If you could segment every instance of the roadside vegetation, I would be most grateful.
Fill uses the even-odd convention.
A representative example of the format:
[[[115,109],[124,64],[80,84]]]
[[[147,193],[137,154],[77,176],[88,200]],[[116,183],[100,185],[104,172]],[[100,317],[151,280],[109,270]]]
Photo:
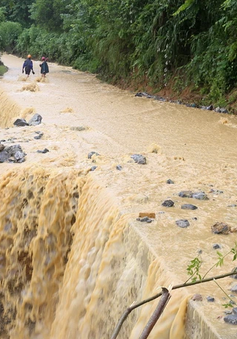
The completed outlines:
[[[6,73],[8,69],[0,60],[0,76],[1,76],[5,75],[3,74]]]
[[[96,73],[106,81],[125,87],[147,91],[155,94],[161,91],[165,94],[178,98],[184,97],[203,105],[213,104],[217,106],[227,106],[235,112],[237,77],[237,44],[236,39],[237,19],[237,2],[233,0],[122,0],[21,0],[0,0],[0,50],[22,56],[30,53],[34,59],[39,58],[44,54],[48,56],[50,60],[82,70]]]

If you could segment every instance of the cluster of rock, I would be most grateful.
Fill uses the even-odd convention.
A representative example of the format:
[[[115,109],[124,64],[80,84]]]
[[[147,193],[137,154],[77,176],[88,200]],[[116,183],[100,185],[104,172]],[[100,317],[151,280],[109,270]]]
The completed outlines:
[[[146,157],[140,154],[135,154],[130,157],[135,161],[133,162],[140,164],[144,164],[142,165],[146,164]]]
[[[2,142],[5,140],[1,140],[3,141],[0,141],[0,163],[8,162],[9,163],[21,163],[25,161],[25,158],[26,154],[22,149],[22,147],[18,144],[9,146],[5,146]],[[24,119],[20,118],[15,120],[14,125],[18,127],[27,126],[35,126],[41,124],[42,120],[42,116],[38,114],[35,114],[28,122]],[[38,139],[40,139],[43,135],[44,134],[40,132],[36,132],[37,135],[33,138]],[[39,153],[44,153],[49,152],[48,148],[43,150],[44,151],[36,151]],[[14,142],[13,139],[12,142]]]
[[[25,119],[21,118],[16,119],[14,123],[13,124],[18,127],[29,126],[35,126],[40,124],[42,120],[42,116],[38,114],[36,114],[27,122]]]
[[[25,154],[19,144],[6,147],[1,142],[0,145],[0,163],[8,162],[9,163],[21,163],[25,161],[26,152]]]
[[[152,99],[164,102],[168,102],[173,103],[180,104],[184,105],[188,107],[199,108],[205,110],[212,110],[219,113],[229,113],[227,109],[222,107],[216,107],[216,109],[213,105],[205,106],[200,106],[194,103],[184,103],[180,100],[169,100],[164,98],[164,97],[153,95],[151,95],[145,92],[139,92],[134,95],[137,97],[145,97],[149,99]]]
[[[133,154],[131,157],[135,163],[144,165],[144,164],[148,163],[146,161],[146,157],[140,154]],[[95,162],[94,157],[100,156],[100,154],[99,153],[95,151],[90,151],[92,152],[89,152],[87,157],[93,161],[91,162]],[[122,170],[122,166],[120,165],[116,165],[116,169],[120,171]],[[98,166],[92,166],[90,170],[90,171],[94,171],[97,167]]]
[[[226,235],[232,232],[237,232],[237,229],[231,228],[230,226],[223,222],[216,222],[215,224],[211,226],[211,231],[215,234],[222,234]],[[201,191],[197,192],[187,191],[182,191],[178,193],[178,196],[182,198],[187,198],[201,200],[209,200],[209,199],[206,193]],[[189,220],[185,219],[180,219],[175,221],[176,225],[181,228],[186,228],[190,226]],[[193,204],[185,203],[186,204],[181,204],[181,209],[186,210],[197,210],[198,208],[197,206]],[[162,206],[169,208],[174,207],[175,205],[174,201],[170,199],[166,199],[168,200],[163,201]],[[152,222],[148,219],[144,218],[137,218],[138,221],[151,223],[149,222]],[[210,193],[219,193],[217,194],[223,193],[223,191],[215,190],[211,189]],[[171,179],[167,179],[167,184],[174,184],[174,183]],[[215,244],[215,249],[216,249],[220,248],[220,244]],[[192,220],[197,220],[197,217],[193,217]]]
[[[225,322],[233,325],[237,325],[237,307],[234,307],[231,312],[231,313],[225,316],[224,319]]]

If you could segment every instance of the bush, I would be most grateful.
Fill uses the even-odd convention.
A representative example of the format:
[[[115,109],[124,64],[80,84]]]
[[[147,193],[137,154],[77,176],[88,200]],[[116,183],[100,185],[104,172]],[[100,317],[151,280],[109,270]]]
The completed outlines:
[[[1,22],[0,25],[0,50],[3,51],[5,50],[10,53],[13,53],[15,50],[17,40],[20,35],[22,31],[22,27],[19,23],[7,21],[5,22]]]

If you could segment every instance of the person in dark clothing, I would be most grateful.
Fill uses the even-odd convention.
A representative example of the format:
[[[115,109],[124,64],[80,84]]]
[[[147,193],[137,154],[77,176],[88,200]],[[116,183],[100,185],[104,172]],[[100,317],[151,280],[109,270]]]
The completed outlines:
[[[24,73],[25,70],[25,74],[28,76],[26,77],[29,77],[31,70],[34,75],[35,73],[33,69],[33,63],[31,59],[31,55],[28,55],[26,60],[24,61],[22,69],[22,73]]]
[[[42,57],[42,62],[43,60],[42,64],[40,64],[41,69],[41,73],[42,77],[46,77],[46,74],[49,73],[49,69],[47,61],[48,60],[44,57]]]

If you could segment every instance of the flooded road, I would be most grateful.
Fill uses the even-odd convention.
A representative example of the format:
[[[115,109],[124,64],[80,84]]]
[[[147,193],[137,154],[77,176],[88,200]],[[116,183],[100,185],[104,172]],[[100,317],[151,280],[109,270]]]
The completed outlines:
[[[4,145],[20,144],[26,154],[26,161],[20,164],[0,163],[1,187],[0,229],[2,242],[0,260],[2,317],[1,338],[43,338],[93,339],[109,338],[123,309],[133,302],[156,293],[158,287],[187,281],[186,267],[196,255],[202,260],[203,274],[218,260],[213,245],[218,243],[223,254],[227,253],[236,241],[237,201],[236,188],[237,166],[237,118],[233,116],[137,97],[131,92],[121,90],[100,81],[93,75],[50,63],[50,72],[45,83],[40,81],[39,62],[34,60],[35,74],[26,79],[20,74],[23,60],[10,55],[3,55],[2,60],[10,69],[0,81],[1,114],[0,127],[0,137]],[[174,293],[161,322],[150,335],[150,339],[183,339],[185,305],[179,306],[189,293],[202,293],[203,299],[199,307],[210,324],[226,339],[236,338],[236,328],[223,322],[223,292],[213,283]],[[121,333],[121,338],[138,338],[156,304],[145,306],[130,319]],[[36,126],[14,127],[13,122],[18,118],[24,118],[28,121],[36,112],[42,116],[42,124]],[[217,222],[227,223],[231,230],[229,235],[212,234],[211,227]],[[209,200],[179,197],[179,192],[184,191],[205,192]],[[153,212],[157,217],[150,223],[143,223],[137,220],[139,212]],[[224,268],[214,268],[212,275],[231,270],[234,266],[229,257]],[[130,158],[134,153],[146,156],[147,165],[137,164]],[[233,283],[233,279],[227,277],[221,284],[228,292]],[[181,219],[188,220],[190,226],[186,228],[177,227],[176,221]],[[181,210],[182,204],[194,204],[197,210]],[[175,205],[169,208],[162,205],[165,200],[172,200]],[[214,304],[207,303],[206,298],[209,294],[217,299]],[[43,135],[40,140],[34,138],[39,130]],[[44,154],[36,152],[46,148],[50,151]],[[89,152],[98,152],[92,158],[88,159]],[[174,184],[166,184],[169,178]],[[182,314],[175,317],[179,309]]]

